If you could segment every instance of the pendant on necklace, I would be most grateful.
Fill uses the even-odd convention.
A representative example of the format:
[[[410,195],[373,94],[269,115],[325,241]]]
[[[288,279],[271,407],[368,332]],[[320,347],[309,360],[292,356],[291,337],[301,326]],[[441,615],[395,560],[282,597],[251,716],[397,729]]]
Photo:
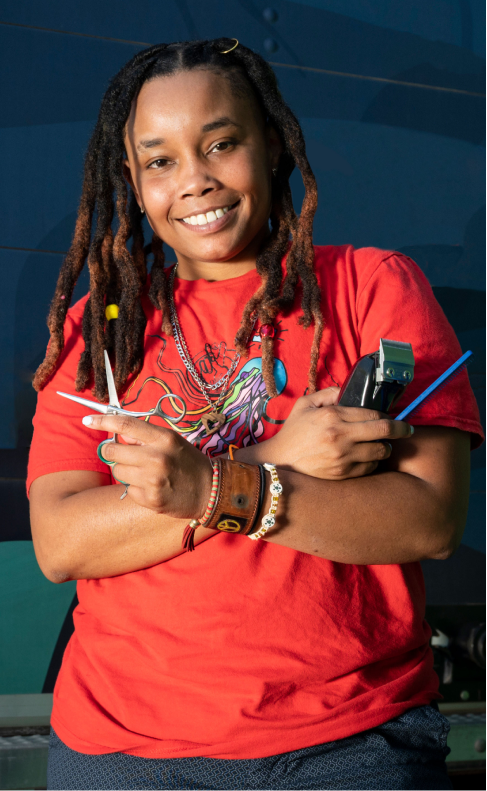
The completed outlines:
[[[225,415],[217,412],[216,410],[212,410],[206,414],[202,415],[201,419],[202,423],[205,427],[207,436],[211,436],[223,426],[226,420]]]

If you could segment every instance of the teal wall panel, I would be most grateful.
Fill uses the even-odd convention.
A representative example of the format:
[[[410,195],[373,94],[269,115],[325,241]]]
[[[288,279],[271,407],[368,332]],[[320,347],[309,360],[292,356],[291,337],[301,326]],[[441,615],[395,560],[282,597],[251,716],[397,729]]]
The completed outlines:
[[[485,499],[485,470],[476,470],[472,476],[471,481],[471,488],[467,521],[464,533],[462,539],[462,543],[471,548],[486,553],[486,540],[485,531],[479,529],[481,525],[485,525],[486,512]],[[477,489],[473,490],[473,487],[479,486],[483,477],[483,489]]]
[[[48,124],[36,124],[0,128],[0,146],[3,151],[16,151],[15,156],[5,158],[2,169],[2,190],[0,194],[0,212],[4,220],[0,234],[0,244],[4,246],[34,248],[44,250],[65,251],[69,245],[74,225],[82,181],[84,155],[95,121],[93,117],[91,120]]]
[[[2,603],[0,610],[0,633],[2,637],[0,644],[0,694],[41,693],[54,648],[62,625],[75,591],[75,582],[54,585],[43,576],[37,564],[31,542],[0,542],[0,599]]]
[[[110,78],[140,47],[130,44],[123,44],[104,41],[95,38],[68,36],[54,32],[0,25],[0,68],[2,72],[2,80],[0,84],[0,100],[2,104],[2,115],[1,126],[8,127],[83,121],[96,118],[100,101]]]
[[[485,3],[481,0],[460,1],[456,0],[409,0],[403,3],[390,2],[390,0],[371,0],[367,2],[360,0],[349,0],[345,3],[341,0],[294,0],[306,5],[339,13],[345,13],[355,19],[385,28],[411,33],[432,41],[441,41],[470,49],[480,55],[485,55]]]
[[[442,245],[455,248],[460,254],[451,261],[446,250],[424,270],[433,286],[485,289],[480,260],[464,261],[463,248],[473,216],[482,211],[485,202],[484,147],[470,142],[426,132],[357,121],[300,118],[305,135],[310,162],[318,179],[319,191],[318,210],[315,219],[315,237],[317,243],[351,243],[357,246],[375,245],[391,249]],[[480,255],[485,227],[479,224],[476,242]],[[435,200],[430,199],[434,184]]]
[[[0,250],[0,280],[2,287],[3,306],[0,312],[0,331],[2,355],[2,364],[0,368],[0,413],[2,417],[0,424],[0,447],[7,448],[16,448],[16,430],[14,417],[15,409],[14,376],[14,337],[15,315],[15,298],[20,269],[19,253],[15,251]]]

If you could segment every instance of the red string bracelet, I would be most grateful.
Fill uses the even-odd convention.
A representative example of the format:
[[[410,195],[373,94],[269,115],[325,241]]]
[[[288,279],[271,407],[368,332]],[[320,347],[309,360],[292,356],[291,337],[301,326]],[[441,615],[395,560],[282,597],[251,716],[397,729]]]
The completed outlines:
[[[200,526],[204,526],[210,519],[213,513],[217,497],[219,485],[220,471],[219,465],[216,461],[211,463],[213,464],[213,471],[212,486],[210,496],[206,510],[201,520],[191,520],[184,530],[182,544],[183,549],[190,552],[194,550],[194,534],[196,529]]]
[[[208,504],[205,513],[200,521],[201,525],[204,526],[210,519],[212,515],[217,497],[219,482],[220,472],[220,468],[218,464],[214,462],[213,468],[213,472],[212,487]]]

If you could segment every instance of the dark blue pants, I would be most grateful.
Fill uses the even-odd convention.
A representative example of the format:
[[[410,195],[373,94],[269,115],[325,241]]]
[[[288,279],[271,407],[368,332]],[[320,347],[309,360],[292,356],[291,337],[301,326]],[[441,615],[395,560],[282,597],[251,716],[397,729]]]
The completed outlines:
[[[116,753],[92,756],[76,752],[67,747],[52,730],[49,750],[48,789],[113,789],[335,789],[371,789],[391,791],[398,789],[452,789],[445,767],[445,758],[449,751],[446,743],[449,726],[447,719],[432,706],[422,706],[408,711],[399,717],[378,727],[341,740],[264,758],[231,760],[200,757],[168,759],[151,759]]]

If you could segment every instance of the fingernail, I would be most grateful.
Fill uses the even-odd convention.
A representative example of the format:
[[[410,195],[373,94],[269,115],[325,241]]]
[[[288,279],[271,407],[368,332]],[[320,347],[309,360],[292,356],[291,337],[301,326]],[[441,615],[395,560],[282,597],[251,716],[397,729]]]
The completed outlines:
[[[410,426],[410,435],[412,436],[414,433],[414,428],[411,424]]]
[[[85,426],[89,426],[92,424],[93,420],[93,416],[89,415],[82,418],[82,422]]]

